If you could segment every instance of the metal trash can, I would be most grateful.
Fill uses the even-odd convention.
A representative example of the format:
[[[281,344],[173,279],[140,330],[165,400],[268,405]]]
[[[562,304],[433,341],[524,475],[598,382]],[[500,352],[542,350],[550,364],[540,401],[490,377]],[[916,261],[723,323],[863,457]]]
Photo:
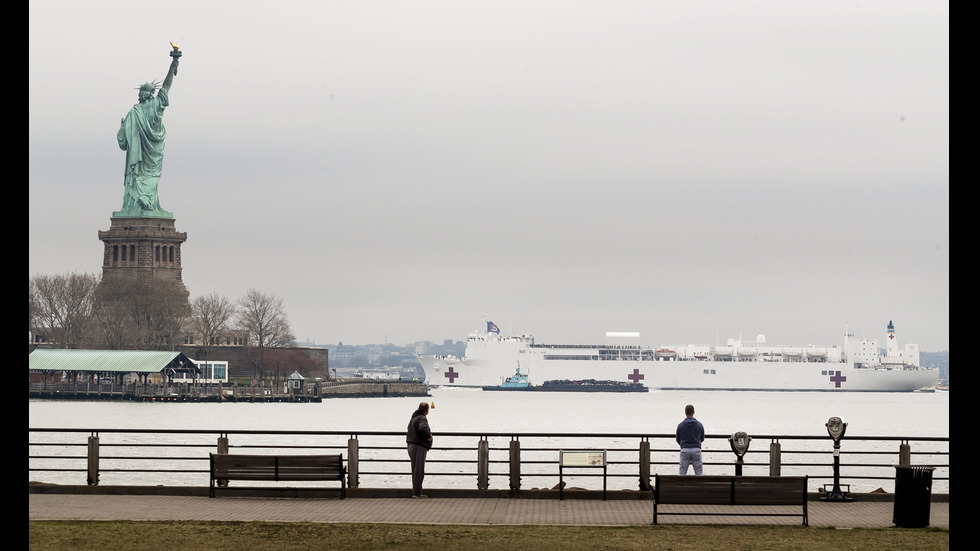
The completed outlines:
[[[930,518],[932,475],[935,467],[898,465],[896,469],[895,492],[893,516],[893,523],[899,527],[915,528],[928,527]]]

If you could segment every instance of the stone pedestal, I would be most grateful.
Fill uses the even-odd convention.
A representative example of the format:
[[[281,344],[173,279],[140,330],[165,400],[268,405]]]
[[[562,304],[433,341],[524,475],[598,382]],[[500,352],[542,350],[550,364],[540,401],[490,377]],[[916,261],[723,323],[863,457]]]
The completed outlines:
[[[181,245],[186,239],[186,232],[176,232],[174,219],[162,217],[118,217],[114,215],[110,220],[112,225],[108,231],[99,231],[99,238],[104,244],[103,279],[121,277],[134,279],[143,282],[157,281],[178,282],[182,287]]]

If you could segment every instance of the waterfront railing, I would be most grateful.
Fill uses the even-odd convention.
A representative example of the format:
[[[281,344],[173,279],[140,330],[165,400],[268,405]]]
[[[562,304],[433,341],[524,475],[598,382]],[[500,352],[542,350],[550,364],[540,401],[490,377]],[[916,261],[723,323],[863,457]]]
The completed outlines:
[[[411,488],[410,471],[404,433],[379,431],[332,431],[99,429],[29,428],[29,481],[48,484],[132,486],[207,486],[209,482],[209,453],[342,454],[348,468],[349,488]],[[557,489],[560,474],[559,453],[564,450],[605,450],[607,468],[564,472],[562,479],[568,489],[647,490],[654,474],[677,474],[678,452],[673,434],[498,433],[450,432],[437,434],[427,460],[426,488],[508,490]],[[703,448],[705,474],[807,475],[813,492],[821,492],[838,483],[848,492],[893,492],[896,469],[902,466],[932,466],[932,492],[948,493],[949,469],[949,437],[845,437],[835,451],[834,441],[827,436],[750,435],[748,450],[740,457],[727,435],[708,435]]]

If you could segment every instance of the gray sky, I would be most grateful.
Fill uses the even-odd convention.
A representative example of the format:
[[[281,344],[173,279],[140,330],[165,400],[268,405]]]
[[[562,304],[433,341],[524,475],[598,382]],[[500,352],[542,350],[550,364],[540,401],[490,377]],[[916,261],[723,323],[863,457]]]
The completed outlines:
[[[168,132],[160,199],[189,237],[182,248],[184,281],[193,296],[217,292],[235,299],[251,287],[283,297],[297,338],[323,344],[462,339],[488,315],[505,332],[525,328],[541,342],[604,342],[606,331],[639,331],[641,344],[711,343],[740,334],[786,344],[841,344],[844,331],[884,339],[886,323],[893,319],[902,342],[918,342],[925,352],[949,349],[949,12],[947,3],[927,1],[424,1],[166,1],[29,2],[29,273],[101,272],[102,246],[97,234],[121,206],[123,155],[114,140],[120,119],[135,101],[139,84],[166,76],[171,40],[184,52],[164,120]]]

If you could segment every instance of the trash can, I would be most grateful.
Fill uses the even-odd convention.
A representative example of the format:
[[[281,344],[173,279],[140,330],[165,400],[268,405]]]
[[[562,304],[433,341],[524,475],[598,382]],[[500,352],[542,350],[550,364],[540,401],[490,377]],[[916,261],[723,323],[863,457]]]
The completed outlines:
[[[934,467],[898,465],[896,469],[895,492],[893,516],[893,522],[897,527],[918,528],[928,526],[930,517],[932,477]]]

